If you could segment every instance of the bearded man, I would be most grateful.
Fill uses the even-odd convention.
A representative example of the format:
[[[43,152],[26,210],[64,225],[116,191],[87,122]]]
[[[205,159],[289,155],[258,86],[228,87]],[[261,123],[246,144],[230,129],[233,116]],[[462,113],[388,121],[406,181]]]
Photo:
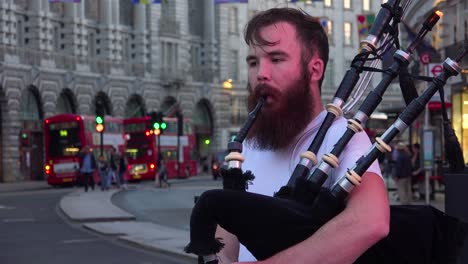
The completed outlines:
[[[300,158],[300,154],[307,150],[326,114],[322,105],[320,95],[321,84],[328,59],[328,39],[318,20],[298,10],[289,8],[275,8],[260,13],[251,19],[245,30],[245,40],[250,49],[246,60],[248,65],[248,107],[250,112],[260,97],[266,97],[266,101],[254,125],[248,135],[243,154],[245,158],[243,169],[252,171],[256,178],[248,191],[271,196],[286,184]],[[291,264],[296,263],[352,263],[371,246],[389,233],[389,206],[385,187],[378,164],[375,161],[363,176],[362,184],[354,189],[347,202],[345,210],[323,226],[309,238],[260,262],[265,263]],[[329,188],[340,179],[371,146],[370,139],[362,132],[355,135],[340,157],[340,166],[332,172],[323,186]],[[225,246],[219,255],[220,263],[232,263],[238,261],[255,261],[254,257],[240,244],[235,236],[218,226],[216,237],[222,238]],[[336,119],[327,134],[318,153],[317,158],[329,152],[346,129],[346,120],[341,117]]]

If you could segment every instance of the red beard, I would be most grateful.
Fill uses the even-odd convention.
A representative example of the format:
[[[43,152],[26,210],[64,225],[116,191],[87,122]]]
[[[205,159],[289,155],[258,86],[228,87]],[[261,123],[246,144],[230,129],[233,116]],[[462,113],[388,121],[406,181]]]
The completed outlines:
[[[249,112],[253,110],[260,96],[272,97],[274,105],[267,101],[260,112],[257,119],[250,130],[247,136],[248,141],[255,148],[262,150],[278,150],[283,149],[288,146],[297,135],[304,130],[311,120],[313,113],[313,101],[310,94],[309,81],[310,78],[306,68],[304,66],[302,70],[301,78],[285,89],[286,92],[280,92],[265,84],[259,84],[253,92],[249,84],[248,86],[249,95],[247,105]]]

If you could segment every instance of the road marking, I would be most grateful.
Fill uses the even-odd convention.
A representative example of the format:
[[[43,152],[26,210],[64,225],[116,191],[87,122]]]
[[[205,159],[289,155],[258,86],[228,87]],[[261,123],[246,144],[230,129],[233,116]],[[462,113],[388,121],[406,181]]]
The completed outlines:
[[[8,210],[15,209],[15,207],[6,206],[2,205],[0,205],[0,209],[7,209]]]
[[[70,240],[65,240],[61,241],[61,243],[68,244],[80,243],[84,243],[97,241],[100,239],[72,239]]]
[[[10,219],[3,219],[3,222],[6,223],[10,223],[27,222],[33,222],[37,221],[33,218],[12,218]]]

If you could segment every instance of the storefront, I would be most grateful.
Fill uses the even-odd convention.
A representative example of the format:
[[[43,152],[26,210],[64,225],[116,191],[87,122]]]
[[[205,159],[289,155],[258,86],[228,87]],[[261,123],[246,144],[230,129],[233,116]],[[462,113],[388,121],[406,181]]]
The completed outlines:
[[[452,113],[452,124],[458,139],[462,148],[465,162],[468,161],[468,87],[465,86],[461,91],[452,95],[452,104],[453,108]]]

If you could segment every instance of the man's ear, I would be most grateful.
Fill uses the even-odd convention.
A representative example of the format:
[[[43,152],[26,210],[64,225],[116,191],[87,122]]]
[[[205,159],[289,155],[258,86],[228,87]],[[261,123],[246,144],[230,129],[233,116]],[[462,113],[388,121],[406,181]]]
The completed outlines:
[[[310,73],[310,80],[313,81],[319,81],[322,77],[324,73],[324,64],[322,60],[322,59],[317,56],[313,56],[313,57],[308,64],[308,68]]]

